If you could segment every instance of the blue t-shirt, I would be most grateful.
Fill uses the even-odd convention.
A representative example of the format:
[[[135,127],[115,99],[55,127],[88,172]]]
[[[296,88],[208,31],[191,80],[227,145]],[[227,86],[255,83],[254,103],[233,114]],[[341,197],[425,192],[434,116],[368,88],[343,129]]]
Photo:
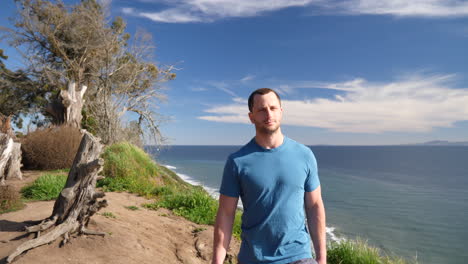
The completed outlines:
[[[304,192],[310,192],[314,190],[320,185],[315,157],[309,148],[285,136],[282,145],[273,149],[266,149],[258,145],[254,138],[238,151],[230,155],[226,163],[220,190],[221,194],[232,197],[241,197],[244,209],[242,220],[242,243],[238,257],[240,262],[244,264],[261,263],[273,263],[278,264],[287,263],[302,259],[311,257],[310,236],[306,228],[304,205]]]

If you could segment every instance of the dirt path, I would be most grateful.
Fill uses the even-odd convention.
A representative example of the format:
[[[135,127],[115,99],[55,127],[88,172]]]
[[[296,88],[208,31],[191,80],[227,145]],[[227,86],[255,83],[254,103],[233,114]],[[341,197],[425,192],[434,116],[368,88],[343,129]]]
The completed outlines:
[[[21,180],[14,178],[16,179],[11,179],[7,180],[7,184],[11,186],[12,186],[18,190],[23,187],[27,185],[28,185],[34,181],[41,175],[45,172],[43,171],[36,171],[30,170],[32,171],[22,171],[23,175],[23,179]]]
[[[89,229],[107,232],[106,237],[92,236],[81,236],[72,238],[71,242],[59,249],[59,239],[51,244],[36,248],[19,257],[15,263],[33,264],[52,263],[158,263],[164,264],[179,263],[193,264],[208,263],[211,256],[211,251],[213,227],[195,224],[175,215],[170,210],[160,209],[155,211],[142,208],[141,205],[150,201],[128,193],[105,193],[109,206],[103,209],[90,220]],[[25,233],[21,231],[28,221],[41,220],[51,215],[54,201],[28,203],[23,210],[0,215],[0,263],[4,263],[6,256],[20,244],[31,237],[24,237]],[[231,242],[231,252],[237,253],[239,249],[239,244],[236,240]],[[139,210],[129,210],[127,206],[137,206]],[[115,217],[104,216],[103,213],[107,213]]]

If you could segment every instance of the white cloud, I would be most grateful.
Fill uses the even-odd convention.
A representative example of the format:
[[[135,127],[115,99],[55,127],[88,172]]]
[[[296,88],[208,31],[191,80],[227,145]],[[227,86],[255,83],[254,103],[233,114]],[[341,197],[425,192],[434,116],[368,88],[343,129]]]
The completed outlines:
[[[197,92],[203,92],[208,90],[207,88],[201,87],[194,87],[189,89],[192,91]]]
[[[341,8],[345,13],[356,14],[390,15],[401,16],[412,16],[435,17],[462,16],[468,16],[468,2],[459,0],[413,0],[409,1],[405,0],[388,0],[384,1],[366,0],[349,0],[347,1],[341,1],[336,4],[336,7]]]
[[[323,128],[339,132],[374,133],[379,133],[392,131],[397,132],[426,132],[438,127],[451,127],[457,121],[468,120],[468,88],[453,88],[451,84],[456,75],[435,75],[427,76],[415,75],[405,77],[396,81],[388,83],[372,83],[362,79],[356,79],[341,83],[330,83],[308,82],[313,85],[308,87],[331,89],[342,91],[333,98],[318,98],[304,101],[296,100],[283,100],[284,115],[282,124],[289,125]],[[217,122],[240,123],[249,123],[247,116],[247,106],[238,99],[231,104],[209,108],[205,111],[209,114],[198,118]],[[307,82],[299,82],[303,84]]]
[[[445,17],[468,16],[468,2],[461,0],[385,0],[378,1],[374,0],[264,0],[180,0],[176,1],[154,0],[153,3],[161,2],[168,6],[167,9],[155,12],[136,12],[131,8],[126,7],[122,9],[124,13],[148,18],[154,21],[168,23],[211,22],[220,19],[234,17],[249,17],[261,15],[265,13],[291,7],[318,7],[327,12],[333,14],[347,14],[358,15],[362,14],[379,15],[405,16],[428,17]],[[149,2],[146,0],[140,0],[140,2]]]
[[[136,14],[139,16],[145,17],[157,22],[174,23],[203,22],[210,22],[221,18],[238,17],[248,17],[260,15],[266,12],[278,10],[285,8],[307,6],[314,0],[277,0],[273,1],[269,0],[258,0],[254,1],[248,0],[182,0],[180,1],[167,2],[165,1],[159,1],[171,6],[167,9],[156,12],[143,12]]]
[[[229,86],[228,84],[224,82],[210,81],[211,82],[206,82],[210,85],[222,91],[223,91],[228,94],[235,98],[238,97],[232,90],[227,87]]]
[[[135,12],[134,8],[126,7],[122,8],[121,11],[125,14],[131,15],[136,13]]]
[[[244,83],[252,80],[255,78],[255,75],[247,74],[249,75],[247,75],[240,80],[240,81]]]
[[[200,22],[203,20],[200,16],[192,14],[191,13],[181,9],[173,8],[174,9],[169,9],[159,12],[154,13],[144,12],[139,13],[138,15],[144,17],[148,18],[154,21],[160,22],[171,23],[183,23],[196,22]]]

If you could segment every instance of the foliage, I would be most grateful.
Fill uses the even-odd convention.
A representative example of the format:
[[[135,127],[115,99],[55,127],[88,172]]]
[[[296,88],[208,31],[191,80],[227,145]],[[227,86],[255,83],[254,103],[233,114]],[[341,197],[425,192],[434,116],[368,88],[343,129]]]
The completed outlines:
[[[144,150],[126,142],[122,142],[106,147],[102,156],[105,161],[103,173],[106,177],[98,182],[98,187],[102,187],[108,191],[127,191],[139,194],[145,196],[152,196],[156,191],[163,186],[171,187],[176,185],[186,187],[190,185],[182,180],[173,172],[162,166],[158,166]]]
[[[76,155],[82,136],[81,132],[76,128],[64,125],[60,126],[47,128],[40,128],[28,134],[21,139],[22,146],[23,160],[25,167],[39,169],[57,169],[70,168]]]
[[[139,194],[139,195],[148,196],[152,193],[159,180],[158,175],[159,168],[143,150],[126,142],[122,142],[106,147],[102,157],[105,160],[103,173],[106,177],[98,182],[98,187],[102,187],[107,191],[127,191]]]
[[[19,192],[14,187],[7,185],[5,186],[0,186],[0,214],[18,210],[19,209],[21,209],[24,205],[21,199]]]
[[[95,134],[101,138],[104,144],[110,144],[123,140],[130,140],[136,143],[135,137],[139,138],[146,130],[158,143],[161,138],[158,126],[161,119],[155,112],[157,101],[163,99],[160,83],[174,79],[173,67],[158,67],[152,61],[154,50],[150,34],[137,32],[131,42],[129,34],[125,32],[126,22],[118,16],[112,22],[108,17],[107,6],[102,6],[95,0],[83,0],[76,4],[69,5],[60,0],[53,1],[37,0],[17,0],[18,12],[15,22],[15,28],[7,31],[12,45],[21,50],[28,62],[27,68],[28,78],[38,84],[29,92],[32,96],[40,94],[45,101],[42,105],[42,112],[54,123],[60,122],[67,103],[59,99],[60,91],[65,89],[68,83],[76,83],[86,98],[84,109],[86,116],[83,121],[83,125],[92,129]],[[132,124],[122,124],[122,117],[131,111],[137,118],[135,122],[138,129],[134,129]]]
[[[217,202],[205,191],[200,187],[191,190],[187,192],[180,192],[169,195],[164,195],[161,200],[157,204],[158,206],[166,208],[172,210],[175,214],[183,216],[188,219],[196,223],[202,224],[213,225],[216,216],[217,210]]]
[[[39,103],[40,99],[40,96],[31,96],[30,92],[34,84],[23,70],[12,71],[7,68],[2,60],[6,60],[8,58],[4,53],[2,49],[0,49],[0,114],[7,116],[12,116],[14,121],[19,128],[22,128],[22,120],[20,114],[28,112],[28,109]]]
[[[65,172],[57,172],[55,173],[47,173],[41,176],[35,181],[30,185],[24,187],[21,191],[24,197],[31,200],[53,200],[57,199],[57,198],[64,187],[68,176]]]
[[[407,264],[412,263],[417,264],[416,260],[413,262],[409,262],[401,258],[396,257],[392,257],[382,254],[380,250],[367,244],[366,242],[360,239],[354,240],[346,240],[344,241],[331,243],[327,251],[327,262],[331,264]]]

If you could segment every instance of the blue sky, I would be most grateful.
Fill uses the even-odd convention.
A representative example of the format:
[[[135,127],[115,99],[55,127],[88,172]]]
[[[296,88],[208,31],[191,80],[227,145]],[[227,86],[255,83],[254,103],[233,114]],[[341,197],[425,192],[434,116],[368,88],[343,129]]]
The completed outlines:
[[[283,133],[305,144],[365,145],[405,144],[433,140],[468,141],[468,2],[452,0],[377,1],[369,0],[334,1],[330,0],[257,1],[231,0],[107,0],[111,16],[121,16],[127,21],[130,34],[142,28],[152,34],[157,47],[156,58],[160,65],[175,65],[178,79],[164,84],[168,101],[157,110],[172,120],[161,124],[161,129],[171,144],[186,145],[238,145],[246,143],[254,134],[254,128],[248,121],[246,99],[255,88],[268,87],[278,90],[283,100]],[[0,10],[0,25],[7,25],[5,17],[14,15],[14,4],[9,1]],[[13,58],[8,62],[11,67],[15,67],[15,53],[7,48],[7,54]]]

